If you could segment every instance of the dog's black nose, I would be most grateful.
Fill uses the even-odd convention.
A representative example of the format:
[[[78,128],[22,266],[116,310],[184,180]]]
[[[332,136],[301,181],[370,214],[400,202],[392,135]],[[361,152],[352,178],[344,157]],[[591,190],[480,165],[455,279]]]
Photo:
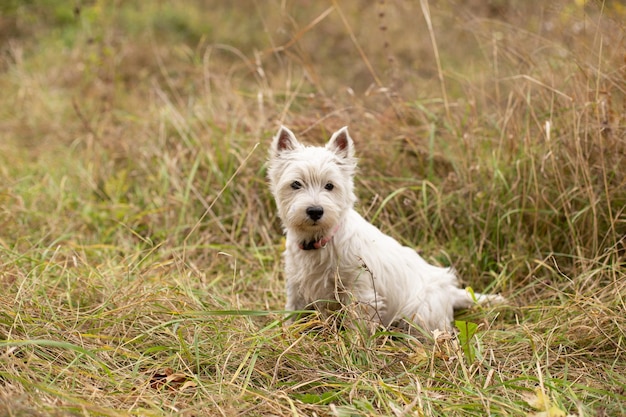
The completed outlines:
[[[306,213],[311,220],[316,221],[322,218],[324,211],[323,207],[319,206],[311,206],[306,209]]]

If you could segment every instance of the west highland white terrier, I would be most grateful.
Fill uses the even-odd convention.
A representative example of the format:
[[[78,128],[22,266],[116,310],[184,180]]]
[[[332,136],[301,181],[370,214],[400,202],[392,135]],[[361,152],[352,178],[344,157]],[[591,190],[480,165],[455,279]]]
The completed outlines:
[[[467,290],[459,288],[454,270],[429,264],[411,248],[404,246],[368,222],[353,209],[356,199],[353,182],[357,164],[354,154],[354,145],[346,127],[335,132],[324,147],[307,146],[300,143],[289,129],[281,127],[271,145],[268,175],[270,185],[286,235],[286,248],[284,254],[287,299],[286,310],[293,311],[315,308],[325,315],[346,306],[352,307],[359,321],[370,329],[380,325],[387,327],[393,324],[410,331],[412,323],[428,331],[450,331],[454,310],[470,307],[476,303],[504,301],[499,295],[470,294]]]

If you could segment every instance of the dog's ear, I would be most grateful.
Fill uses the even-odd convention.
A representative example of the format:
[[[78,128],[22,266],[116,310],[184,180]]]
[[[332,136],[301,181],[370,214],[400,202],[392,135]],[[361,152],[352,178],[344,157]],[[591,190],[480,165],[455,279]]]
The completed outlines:
[[[293,132],[284,126],[281,126],[277,134],[273,140],[271,152],[273,155],[277,155],[283,151],[288,150],[292,150],[296,148],[299,144]]]
[[[352,158],[354,155],[354,145],[352,140],[348,132],[347,125],[334,133],[325,147],[338,155],[344,158]]]

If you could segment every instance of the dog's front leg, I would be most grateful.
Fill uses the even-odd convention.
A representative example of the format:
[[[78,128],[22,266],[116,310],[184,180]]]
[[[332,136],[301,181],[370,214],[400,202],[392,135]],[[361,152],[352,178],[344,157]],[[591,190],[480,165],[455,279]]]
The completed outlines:
[[[286,284],[286,293],[287,299],[286,306],[286,310],[289,311],[304,310],[307,306],[307,305],[302,295],[298,285],[291,280],[288,280]]]

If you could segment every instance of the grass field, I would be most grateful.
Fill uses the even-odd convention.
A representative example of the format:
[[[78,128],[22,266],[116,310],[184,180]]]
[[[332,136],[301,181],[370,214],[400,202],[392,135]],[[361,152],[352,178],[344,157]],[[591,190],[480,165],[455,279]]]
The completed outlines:
[[[37,2],[9,0],[0,9],[0,416],[468,416],[624,416],[626,407],[626,8],[621,1],[363,1],[141,1]],[[369,220],[434,263],[456,267],[465,286],[505,295],[509,305],[458,313],[459,339],[420,340],[391,331],[369,336],[353,328],[340,330],[318,319],[285,325],[280,226],[265,178],[268,143],[282,122],[307,142],[323,143],[335,129],[348,124],[359,154],[358,210]]]

